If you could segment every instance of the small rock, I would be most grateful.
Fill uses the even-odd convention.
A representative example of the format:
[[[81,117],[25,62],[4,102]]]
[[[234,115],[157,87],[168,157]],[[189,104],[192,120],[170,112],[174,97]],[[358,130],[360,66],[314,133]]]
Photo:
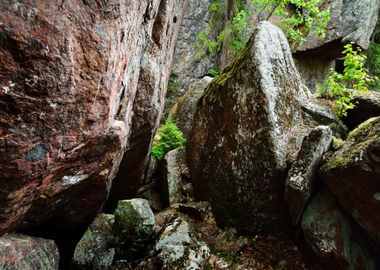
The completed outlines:
[[[208,246],[203,242],[197,240],[189,223],[187,223],[182,217],[178,217],[170,224],[164,230],[154,248],[159,252],[158,256],[163,264],[162,269],[203,269],[203,265],[207,262],[210,252]]]
[[[115,253],[115,248],[110,248],[108,242],[112,237],[112,227],[115,221],[114,215],[104,214],[99,214],[95,219],[90,226],[86,231],[82,238],[77,245],[74,253],[73,262],[76,265],[87,267],[97,270],[103,269],[112,265],[113,260]]]

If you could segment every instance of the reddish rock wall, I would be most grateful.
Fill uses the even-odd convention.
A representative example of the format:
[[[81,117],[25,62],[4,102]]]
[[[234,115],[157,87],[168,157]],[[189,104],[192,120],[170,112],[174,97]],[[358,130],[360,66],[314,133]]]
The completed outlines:
[[[95,1],[64,0],[60,1],[29,1],[8,1],[0,3],[0,200],[0,234],[10,231],[22,222],[23,227],[36,226],[48,221],[64,228],[76,226],[97,212],[107,197],[125,151],[130,144],[136,144],[147,150],[162,108],[175,40],[187,0],[158,0],[130,1],[125,0]],[[147,140],[134,142],[129,139],[136,132],[135,123],[146,120],[138,117],[148,117],[152,119],[145,135]],[[145,82],[139,70],[147,62],[153,82],[144,89]],[[136,159],[144,160],[146,154],[144,150]],[[128,186],[130,179],[123,179],[123,187]],[[146,101],[140,109],[141,99]],[[137,108],[147,113],[142,115]]]

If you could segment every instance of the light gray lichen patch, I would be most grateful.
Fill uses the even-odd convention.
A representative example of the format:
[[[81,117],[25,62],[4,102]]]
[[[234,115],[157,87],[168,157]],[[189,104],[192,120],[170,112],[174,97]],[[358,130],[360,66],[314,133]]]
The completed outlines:
[[[87,174],[85,175],[78,175],[64,176],[62,177],[63,185],[73,185],[79,183],[79,182],[84,180],[88,178],[90,176]]]

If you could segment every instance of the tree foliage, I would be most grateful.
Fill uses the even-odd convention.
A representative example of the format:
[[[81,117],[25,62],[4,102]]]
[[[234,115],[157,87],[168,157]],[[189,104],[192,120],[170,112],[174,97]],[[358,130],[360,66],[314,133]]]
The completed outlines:
[[[227,21],[222,29],[219,27],[224,18],[225,7],[220,0],[214,0],[210,6],[210,10],[212,17],[206,29],[199,33],[197,37],[196,48],[199,52],[196,57],[201,57],[206,54],[214,55],[219,52],[224,42],[227,42],[227,47],[236,53],[241,51],[245,47],[245,42],[249,37],[253,29],[259,21],[266,20],[274,14],[280,18],[278,24],[286,34],[291,44],[297,45],[303,42],[306,35],[310,32],[322,37],[324,36],[326,27],[329,20],[329,13],[328,9],[320,10],[321,0],[248,0],[244,1],[240,0],[232,0],[235,11],[232,19]]]
[[[320,94],[324,97],[329,98],[334,100],[334,110],[338,117],[343,117],[347,115],[347,110],[354,108],[355,106],[352,100],[358,92],[368,91],[368,87],[375,79],[368,74],[368,70],[364,66],[367,57],[361,53],[361,48],[354,49],[352,44],[348,44],[344,46],[343,54],[345,54],[343,75],[331,69],[329,75],[325,84],[317,87]]]
[[[159,128],[155,137],[151,151],[151,154],[159,160],[161,160],[167,152],[181,146],[185,144],[185,139],[182,132],[180,131],[175,123],[170,121],[166,121],[166,123]]]

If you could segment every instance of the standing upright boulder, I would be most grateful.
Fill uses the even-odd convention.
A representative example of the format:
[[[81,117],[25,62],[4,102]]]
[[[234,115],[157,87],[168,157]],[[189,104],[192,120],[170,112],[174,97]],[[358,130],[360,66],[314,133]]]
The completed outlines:
[[[199,197],[210,201],[219,224],[236,227],[242,231],[257,231],[261,229],[278,229],[288,223],[283,194],[287,164],[296,155],[302,141],[292,139],[292,135],[302,140],[305,130],[298,125],[302,124],[299,99],[304,96],[303,87],[293,61],[287,39],[280,29],[267,22],[261,22],[246,46],[246,48],[232,64],[226,67],[222,74],[210,83],[198,104],[194,119],[194,126],[191,139],[188,145],[188,157],[195,194]]]

